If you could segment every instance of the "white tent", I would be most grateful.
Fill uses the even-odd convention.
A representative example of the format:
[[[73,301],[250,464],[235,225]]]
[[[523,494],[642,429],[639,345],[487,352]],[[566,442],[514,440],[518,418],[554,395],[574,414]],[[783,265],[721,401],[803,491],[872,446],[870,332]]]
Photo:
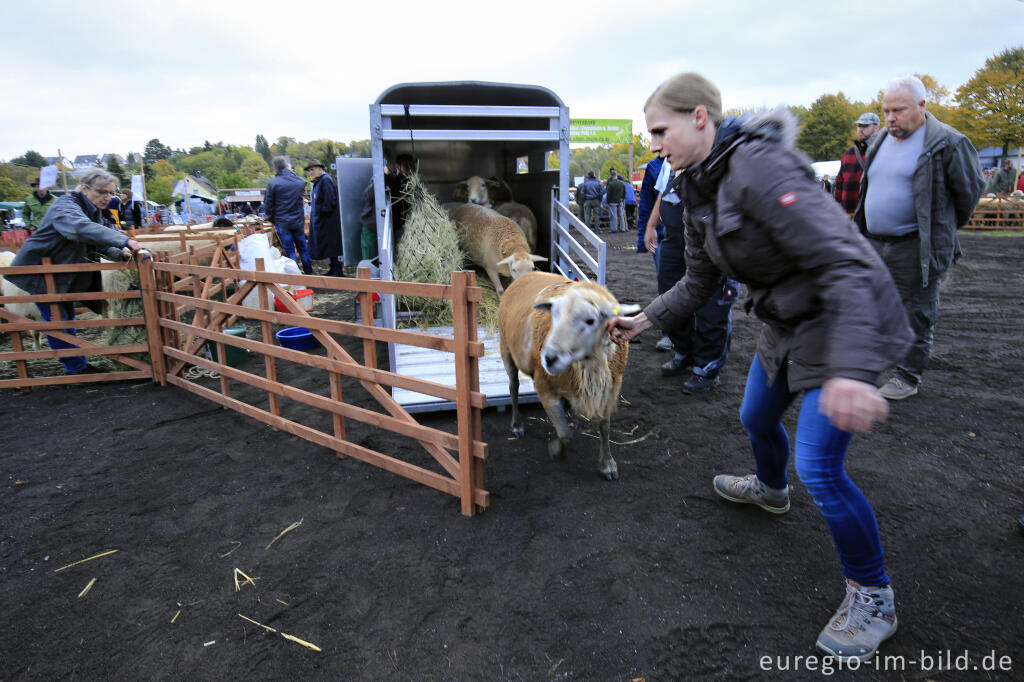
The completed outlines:
[[[841,163],[840,159],[833,161],[827,161],[813,162],[811,165],[817,179],[821,180],[824,175],[828,175],[834,180],[840,169]]]

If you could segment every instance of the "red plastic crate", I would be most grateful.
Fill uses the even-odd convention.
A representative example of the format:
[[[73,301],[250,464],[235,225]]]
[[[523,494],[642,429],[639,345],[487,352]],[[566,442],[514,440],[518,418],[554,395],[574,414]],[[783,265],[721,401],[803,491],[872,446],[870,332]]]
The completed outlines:
[[[296,290],[291,296],[295,300],[301,305],[304,310],[308,312],[313,310],[313,289],[304,288]],[[281,312],[290,312],[275,296],[275,309]]]

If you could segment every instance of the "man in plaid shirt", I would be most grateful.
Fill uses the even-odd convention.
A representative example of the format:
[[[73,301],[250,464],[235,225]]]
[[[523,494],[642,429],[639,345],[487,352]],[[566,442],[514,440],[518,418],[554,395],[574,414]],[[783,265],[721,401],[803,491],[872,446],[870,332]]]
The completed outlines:
[[[860,184],[864,169],[863,161],[869,142],[869,138],[879,130],[880,120],[876,113],[867,112],[862,114],[856,122],[857,130],[854,145],[845,152],[842,158],[840,170],[836,177],[834,185],[834,197],[843,207],[846,212],[852,216],[856,209],[859,197]]]

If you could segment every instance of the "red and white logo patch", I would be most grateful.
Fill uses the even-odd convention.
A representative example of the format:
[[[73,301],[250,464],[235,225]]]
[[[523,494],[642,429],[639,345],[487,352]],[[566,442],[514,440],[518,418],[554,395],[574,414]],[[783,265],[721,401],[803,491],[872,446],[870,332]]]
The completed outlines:
[[[784,207],[788,207],[797,202],[798,198],[795,192],[790,191],[782,195],[778,198],[778,202]]]

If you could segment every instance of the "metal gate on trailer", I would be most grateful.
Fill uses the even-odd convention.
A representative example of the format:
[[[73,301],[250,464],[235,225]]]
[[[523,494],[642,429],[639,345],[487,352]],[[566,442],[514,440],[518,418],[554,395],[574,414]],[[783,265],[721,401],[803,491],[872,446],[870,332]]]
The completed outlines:
[[[455,184],[473,175],[498,177],[509,185],[514,200],[529,207],[538,221],[537,253],[548,256],[550,269],[571,278],[605,283],[606,243],[573,215],[567,206],[569,181],[569,109],[555,93],[541,86],[467,81],[398,84],[384,91],[370,107],[372,168],[362,159],[336,159],[346,246],[358,243],[354,232],[362,227],[345,218],[361,211],[361,194],[357,197],[350,189],[373,182],[381,279],[390,281],[395,254],[394,231],[384,179],[384,166],[404,153],[416,157],[420,178],[442,203],[447,201]],[[389,359],[398,372],[442,382],[453,382],[455,372],[444,355],[389,343]],[[482,331],[480,337],[490,350],[481,361],[481,382],[491,406],[509,404],[507,376],[497,354],[497,337]],[[393,394],[409,411],[448,410],[454,405],[423,395],[397,390]],[[395,297],[385,295],[382,308],[384,326],[397,328],[398,316]],[[521,377],[521,401],[535,399],[530,380]],[[549,154],[558,158],[558,168],[548,168]],[[347,252],[346,263],[357,261]]]

